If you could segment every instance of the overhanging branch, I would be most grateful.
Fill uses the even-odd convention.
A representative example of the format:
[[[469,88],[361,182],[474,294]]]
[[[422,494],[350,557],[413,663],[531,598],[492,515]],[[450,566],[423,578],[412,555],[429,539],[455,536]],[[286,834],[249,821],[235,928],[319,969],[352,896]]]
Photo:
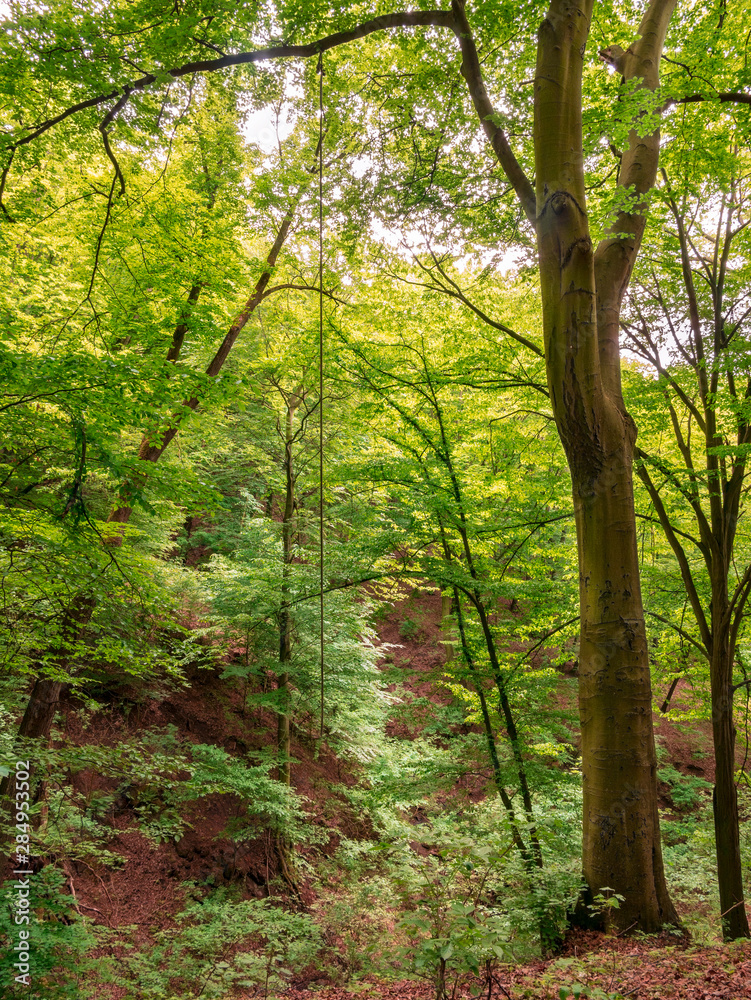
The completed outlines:
[[[149,73],[119,88],[74,104],[63,111],[31,128],[29,134],[9,144],[10,152],[33,141],[51,128],[79,112],[96,107],[114,99],[117,109],[135,94],[166,78],[177,79],[191,75],[279,59],[314,57],[334,48],[392,28],[439,27],[451,30],[459,41],[462,57],[462,73],[468,85],[474,106],[486,135],[501,166],[516,192],[528,220],[534,225],[536,218],[536,200],[533,187],[516,158],[503,131],[496,123],[497,113],[491,102],[485,86],[476,47],[466,15],[464,0],[452,0],[452,11],[438,10],[395,12],[370,19],[351,29],[337,32],[303,45],[283,44],[253,51],[222,55],[217,58],[191,61],[156,74]],[[109,145],[103,130],[105,148]],[[113,159],[111,150],[107,149],[108,156]],[[109,124],[109,114],[104,121]]]
[[[380,16],[367,21],[349,30],[338,32],[304,45],[279,45],[252,51],[230,54],[213,59],[195,60],[164,71],[158,75],[149,73],[119,88],[74,104],[57,115],[42,122],[31,130],[30,134],[12,144],[9,148],[14,149],[31,142],[51,128],[79,112],[96,107],[103,103],[142,91],[166,76],[177,79],[197,73],[205,73],[233,67],[286,58],[310,58],[333,48],[389,28],[437,26],[455,30],[454,19],[450,12],[437,10],[394,13]]]
[[[462,56],[461,72],[467,83],[473,103],[487,138],[503,170],[513,187],[529,222],[535,227],[537,215],[536,198],[534,189],[515,156],[502,129],[496,124],[497,114],[490,100],[483,78],[478,54],[465,11],[465,0],[452,0],[452,10],[455,20],[452,26],[460,45]]]

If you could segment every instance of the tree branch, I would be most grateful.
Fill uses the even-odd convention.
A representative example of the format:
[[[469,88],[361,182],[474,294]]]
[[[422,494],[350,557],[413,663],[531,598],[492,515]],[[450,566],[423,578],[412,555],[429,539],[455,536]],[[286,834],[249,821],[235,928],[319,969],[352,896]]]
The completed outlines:
[[[677,536],[684,538],[692,543],[699,551],[703,556],[705,549],[697,538],[692,535],[673,526],[673,530]],[[637,519],[644,520],[650,523],[656,524],[660,523],[659,519],[644,514],[636,513],[635,516]]]
[[[440,282],[436,280],[430,268],[423,263],[416,254],[412,254],[413,258],[420,269],[427,274],[430,279],[430,284],[414,282],[396,275],[398,279],[410,284],[415,284],[435,290],[454,298],[459,301],[474,313],[486,324],[512,338],[539,357],[544,357],[544,351],[531,340],[501,322],[494,320],[467,298],[459,285],[449,277],[437,258],[433,250],[428,248],[436,268],[445,282]]]
[[[645,614],[662,622],[667,625],[699,651],[705,659],[709,659],[708,653],[702,644],[696,641],[692,636],[679,626],[676,625],[668,619],[657,613],[645,610]],[[664,707],[661,711],[665,712]]]
[[[145,90],[164,75],[177,79],[196,73],[213,72],[222,69],[272,60],[290,58],[309,58],[336,47],[365,37],[376,32],[398,27],[439,26],[455,31],[454,14],[441,10],[431,10],[393,13],[376,17],[348,30],[338,32],[304,45],[277,45],[253,51],[230,54],[213,59],[191,61],[181,66],[166,70],[159,76],[149,73],[117,89],[74,104],[57,115],[42,122],[33,129],[30,134],[11,144],[10,148],[14,149],[33,141],[45,132],[73,115],[111,100]]]
[[[467,83],[474,106],[489,142],[503,170],[514,189],[529,222],[536,227],[537,209],[534,188],[516,158],[503,131],[496,123],[498,115],[491,102],[485,86],[477,50],[465,11],[465,0],[452,0],[453,28],[460,45],[462,56],[461,72]]]
[[[743,92],[718,92],[714,95],[708,96],[701,94],[688,95],[682,98],[671,99],[666,103],[665,107],[673,105],[687,104],[717,100],[723,103],[751,104],[751,95]]]
[[[646,196],[653,187],[656,179],[661,133],[657,128],[651,135],[641,136],[635,127],[629,133],[628,147],[623,153],[618,178],[618,187],[630,193],[632,201],[628,208],[619,211],[607,235],[599,244],[595,253],[595,268],[597,295],[597,325],[600,362],[604,387],[621,404],[621,388],[619,333],[620,306],[642,239],[646,223],[647,203]],[[639,37],[620,58],[618,67],[622,73],[624,84],[641,79],[641,87],[654,92],[659,85],[659,65],[668,25],[678,0],[650,0],[639,29]]]
[[[644,484],[648,492],[657,513],[664,533],[677,559],[684,585],[698,625],[701,637],[706,649],[710,649],[711,641],[711,632],[702,607],[701,602],[685,552],[674,531],[662,499],[642,461],[637,466],[637,473]],[[641,459],[646,459],[647,455],[636,448],[636,456]],[[704,551],[705,560],[709,559],[709,554]]]
[[[126,88],[124,92],[120,98],[105,116],[99,126],[99,130],[101,134],[106,154],[110,160],[114,167],[119,184],[119,195],[122,196],[125,192],[125,181],[118,161],[112,149],[109,139],[109,127],[122,109],[128,102],[130,95],[130,91]]]
[[[276,292],[284,290],[313,291],[317,294],[322,294],[331,300],[341,305],[349,305],[350,303],[346,300],[338,297],[331,292],[325,290],[321,291],[317,286],[313,285],[290,283],[283,283],[285,284],[276,285],[266,289],[261,297],[264,299]]]
[[[468,85],[473,102],[483,128],[501,166],[515,190],[528,219],[534,226],[536,217],[536,201],[533,187],[517,160],[502,129],[495,124],[496,112],[487,94],[472,33],[466,17],[464,0],[452,0],[452,12],[437,10],[396,12],[373,18],[351,29],[334,33],[305,45],[279,45],[248,52],[222,55],[216,59],[196,60],[164,71],[160,76],[148,73],[116,90],[79,102],[33,128],[30,134],[9,145],[12,150],[29,143],[51,128],[75,114],[114,99],[118,99],[117,108],[133,94],[148,88],[165,74],[175,80],[185,76],[271,60],[290,58],[309,58],[377,32],[400,27],[443,27],[451,30],[459,42],[462,55],[462,73]],[[104,131],[102,131],[107,155],[113,159]]]
[[[253,293],[235,319],[224,339],[205,371],[206,375],[213,378],[218,375],[240,333],[263,298],[281,250],[290,230],[296,203],[291,206],[283,220],[268,256],[265,267],[257,282]],[[188,413],[196,410],[199,404],[199,397],[193,396],[183,402],[182,408],[172,415],[169,428],[155,438],[148,434],[143,435],[137,458],[144,463],[156,463],[160,458],[177,433],[181,422]],[[136,485],[134,481],[128,481],[123,485],[119,506],[110,513],[108,521],[123,524],[129,522]],[[135,478],[142,483],[146,476],[140,472]],[[119,535],[112,538],[112,544],[117,545],[121,539]]]

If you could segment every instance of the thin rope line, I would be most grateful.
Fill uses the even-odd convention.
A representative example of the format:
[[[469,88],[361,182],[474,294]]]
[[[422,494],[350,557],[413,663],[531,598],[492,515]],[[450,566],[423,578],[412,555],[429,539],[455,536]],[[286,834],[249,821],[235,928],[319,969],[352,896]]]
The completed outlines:
[[[319,250],[319,410],[319,497],[320,507],[319,530],[319,579],[320,601],[319,613],[320,623],[320,736],[322,740],[324,732],[324,545],[324,304],[323,281],[323,139],[324,135],[323,104],[323,54],[319,53],[317,72],[319,76],[319,138],[318,142],[319,160],[318,180]]]

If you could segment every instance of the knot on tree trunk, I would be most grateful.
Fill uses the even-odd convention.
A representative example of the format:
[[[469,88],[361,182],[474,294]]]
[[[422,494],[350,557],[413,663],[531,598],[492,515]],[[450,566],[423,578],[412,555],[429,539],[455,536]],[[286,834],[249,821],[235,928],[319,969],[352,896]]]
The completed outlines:
[[[586,218],[586,212],[573,195],[566,190],[558,189],[548,195],[540,211],[539,216],[541,219],[546,213],[549,206],[555,215],[559,216],[565,212],[569,205],[573,205],[580,216]],[[544,191],[547,193],[547,186]]]

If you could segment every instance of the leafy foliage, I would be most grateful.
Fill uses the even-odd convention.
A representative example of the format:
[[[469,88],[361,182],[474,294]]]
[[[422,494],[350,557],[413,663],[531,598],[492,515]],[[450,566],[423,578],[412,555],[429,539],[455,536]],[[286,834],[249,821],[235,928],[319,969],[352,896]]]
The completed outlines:
[[[123,995],[134,1000],[146,996],[159,1000],[179,995],[191,999],[200,997],[223,998],[235,987],[260,987],[265,995],[285,987],[296,970],[308,964],[317,956],[321,943],[317,927],[309,916],[287,911],[264,900],[236,901],[217,890],[213,895],[191,901],[178,916],[175,927],[157,934],[154,946],[145,950],[129,949],[120,958],[108,977],[109,981],[124,991]]]

